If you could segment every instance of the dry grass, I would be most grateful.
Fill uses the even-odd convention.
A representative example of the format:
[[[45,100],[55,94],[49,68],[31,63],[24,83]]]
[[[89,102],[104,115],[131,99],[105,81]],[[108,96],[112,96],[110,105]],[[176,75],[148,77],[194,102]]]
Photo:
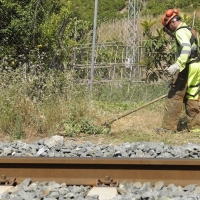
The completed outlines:
[[[97,32],[98,38],[98,42],[101,43],[112,41],[116,41],[121,42],[125,44],[127,43],[127,39],[129,40],[131,39],[126,37],[132,37],[132,35],[129,36],[129,31],[134,31],[134,24],[127,19],[123,19],[121,20],[114,20],[111,22],[107,22],[103,23],[98,27]],[[160,29],[162,28],[161,19],[162,16],[157,16],[159,17],[154,18],[151,16],[146,16],[144,17],[139,17],[138,20],[138,24],[145,20],[149,21],[153,21],[155,20],[157,22],[152,30],[153,33],[156,34],[156,29]],[[143,38],[143,32],[140,26],[140,24],[137,28],[137,33],[139,38]]]
[[[83,143],[87,141],[90,141],[96,144],[120,144],[126,142],[140,142],[144,141],[151,142],[163,142],[170,145],[182,145],[190,143],[199,143],[200,139],[200,133],[193,133],[189,132],[172,134],[169,133],[161,134],[156,133],[154,129],[161,126],[162,119],[163,113],[159,105],[159,109],[151,110],[153,109],[144,108],[127,116],[116,121],[111,125],[111,130],[110,134],[90,135],[85,134],[81,133],[74,137],[65,137],[65,140],[72,140],[77,143]],[[26,136],[23,140],[26,142],[31,142],[58,134],[58,132],[53,133],[49,133],[37,134],[30,128],[26,130]],[[99,119],[98,123],[101,124],[106,121],[112,119],[117,116],[108,116],[108,113],[100,111],[96,113]],[[10,135],[0,134],[0,141],[10,141]],[[93,115],[95,113],[95,109],[90,111]],[[124,113],[120,113],[119,116]]]
[[[101,43],[112,41],[116,41],[126,43],[126,40],[128,32],[127,28],[128,26],[127,19],[122,19],[124,20],[115,20],[111,23],[112,22],[106,22],[101,24],[97,31],[98,37],[98,42]]]
[[[182,132],[174,134],[167,133],[159,134],[153,130],[157,127],[160,127],[162,122],[162,112],[158,111],[151,111],[147,109],[143,109],[127,116],[119,120],[114,122],[111,127],[111,133],[108,135],[87,135],[81,134],[76,138],[72,138],[77,142],[91,141],[95,143],[112,144],[118,144],[126,142],[140,142],[144,141],[151,142],[163,142],[170,145],[182,145],[190,143],[199,143],[200,139],[200,133]],[[66,138],[69,139],[71,138]]]

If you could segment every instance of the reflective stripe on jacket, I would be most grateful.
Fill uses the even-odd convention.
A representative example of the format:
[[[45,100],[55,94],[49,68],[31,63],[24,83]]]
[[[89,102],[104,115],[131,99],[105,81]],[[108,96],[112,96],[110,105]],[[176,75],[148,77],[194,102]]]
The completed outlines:
[[[186,23],[182,22],[177,28],[178,29],[175,33],[177,43],[178,43],[177,47],[177,51],[178,55],[176,63],[180,66],[180,72],[186,67],[186,63],[190,63],[193,60],[197,59],[197,57],[195,58],[189,58],[191,54],[192,48],[194,49],[197,48],[197,47],[194,41],[193,44],[190,44],[190,40],[192,36],[192,35],[191,31],[186,28],[181,28],[179,27],[186,26],[187,26]]]

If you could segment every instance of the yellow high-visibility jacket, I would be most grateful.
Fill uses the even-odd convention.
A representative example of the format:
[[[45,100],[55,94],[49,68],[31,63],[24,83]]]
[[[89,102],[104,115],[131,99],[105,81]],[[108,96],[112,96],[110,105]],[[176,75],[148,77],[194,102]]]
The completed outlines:
[[[192,35],[191,31],[187,28],[184,26],[188,26],[183,21],[177,28],[175,34],[177,46],[177,58],[176,62],[179,66],[180,68],[180,72],[187,66],[189,66],[188,78],[186,96],[189,99],[193,100],[197,100],[199,97],[200,76],[200,63],[198,60],[198,53],[197,48],[198,48],[196,43],[194,40],[191,42]]]
[[[185,68],[186,64],[186,63],[190,63],[192,60],[196,60],[198,58],[196,54],[196,56],[192,56],[192,59],[191,56],[192,51],[194,55],[194,51],[197,51],[197,45],[193,39],[193,44],[190,43],[191,37],[192,39],[192,34],[190,30],[187,28],[185,27],[187,26],[186,23],[182,22],[177,28],[177,30],[175,33],[176,40],[177,44],[177,49],[178,57],[176,62],[180,67],[180,72]],[[181,28],[182,27],[184,28]]]

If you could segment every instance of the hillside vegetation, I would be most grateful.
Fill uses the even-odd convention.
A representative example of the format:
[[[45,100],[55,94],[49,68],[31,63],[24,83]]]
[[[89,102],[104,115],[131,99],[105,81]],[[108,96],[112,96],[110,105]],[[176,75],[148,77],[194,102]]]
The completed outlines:
[[[120,12],[124,7],[126,7],[126,0],[114,0],[110,1],[106,0],[100,0],[102,1],[98,1],[98,21],[101,22],[107,21],[112,19],[124,17],[123,16]],[[72,1],[72,9],[74,10],[74,14],[79,18],[88,21],[93,22],[94,14],[94,2],[96,1],[87,0],[81,1],[83,0],[75,0],[77,1]]]
[[[140,8],[142,8],[142,15],[150,15],[154,17],[164,13],[165,10],[169,8],[177,8],[181,9],[182,12],[190,12],[199,11],[200,9],[200,1],[198,0],[186,0],[188,1],[182,0],[140,0],[137,4],[141,4]],[[100,21],[101,22],[116,18],[117,17],[121,17],[120,12],[123,8],[128,6],[128,1],[122,0],[115,0],[111,1],[101,0],[102,1],[98,1],[98,17]],[[72,2],[76,15],[85,20],[93,20],[94,4],[94,2],[89,0],[81,1],[82,0],[78,0]],[[134,1],[131,2],[134,3]]]
[[[149,15],[156,16],[164,13],[165,10],[169,8],[180,8],[182,12],[194,12],[195,9],[196,11],[200,10],[200,1],[198,0],[186,0],[188,1],[182,0],[148,0],[146,6],[143,10],[142,12],[145,16],[147,14]]]
[[[194,26],[197,31],[200,32],[200,0],[186,0],[188,1],[182,0],[138,0],[137,3],[138,8],[140,8],[141,14],[140,16],[143,18],[148,17],[146,18],[158,20],[156,21],[160,23],[161,17],[168,8],[178,8],[184,21],[190,26],[192,26],[195,11],[195,22]],[[128,1],[122,0],[118,0],[110,1],[102,0],[98,2],[98,25],[101,26],[101,24],[108,23],[118,19],[127,18],[128,14]],[[94,2],[89,0],[82,1],[78,0],[72,2],[72,7],[76,16],[81,19],[85,20],[93,24],[94,10]],[[134,1],[131,2],[134,3]]]

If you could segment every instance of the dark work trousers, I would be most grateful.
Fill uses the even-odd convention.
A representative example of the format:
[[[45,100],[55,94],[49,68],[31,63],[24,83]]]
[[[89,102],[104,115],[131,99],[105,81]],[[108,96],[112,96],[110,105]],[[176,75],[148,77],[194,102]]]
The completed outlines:
[[[185,107],[187,122],[187,126],[188,130],[191,130],[196,128],[200,128],[200,107],[199,98],[198,100],[194,100],[186,99],[187,82],[188,76],[188,71],[189,67],[187,65],[186,68],[182,71],[181,72],[176,74],[174,78],[174,80],[175,80],[171,86],[170,90],[169,90],[164,110],[164,115],[162,123],[162,127],[167,129],[170,130],[177,131],[179,119],[182,111],[183,106],[183,102]]]
[[[170,130],[177,131],[177,128],[180,115],[182,111],[182,108],[186,92],[187,86],[188,71],[188,67],[187,66],[184,70],[174,76],[175,81],[172,84],[168,93],[168,94],[164,109],[164,114],[162,124],[163,128],[169,129]]]

